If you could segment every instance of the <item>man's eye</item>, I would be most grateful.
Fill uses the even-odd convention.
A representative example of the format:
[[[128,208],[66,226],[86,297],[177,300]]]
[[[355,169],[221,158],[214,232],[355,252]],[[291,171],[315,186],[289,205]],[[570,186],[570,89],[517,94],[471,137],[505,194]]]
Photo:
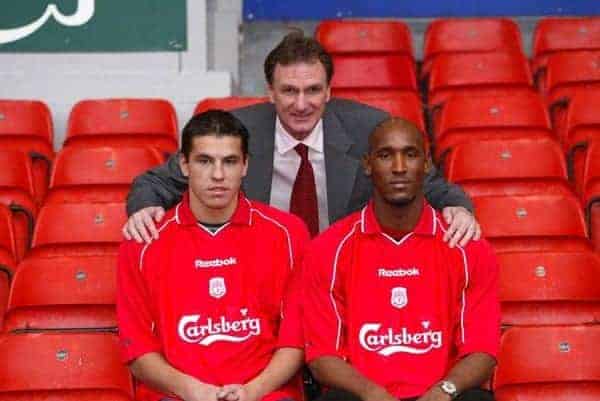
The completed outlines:
[[[226,159],[225,162],[226,164],[233,165],[237,164],[238,160],[238,159],[233,158],[231,159]]]
[[[384,153],[379,153],[378,156],[379,159],[386,159],[390,157],[390,154],[387,152],[382,152]]]

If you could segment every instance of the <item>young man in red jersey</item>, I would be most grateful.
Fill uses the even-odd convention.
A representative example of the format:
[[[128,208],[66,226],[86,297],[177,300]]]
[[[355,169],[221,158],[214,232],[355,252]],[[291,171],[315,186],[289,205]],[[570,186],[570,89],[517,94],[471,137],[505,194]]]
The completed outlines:
[[[389,119],[377,126],[370,138],[369,151],[364,160],[364,167],[374,186],[372,201],[362,210],[337,223],[311,243],[304,257],[304,273],[305,299],[304,308],[306,355],[310,367],[317,380],[334,389],[326,398],[343,400],[358,399],[365,401],[417,400],[422,401],[483,401],[493,400],[493,395],[478,388],[492,374],[499,343],[498,265],[490,245],[484,240],[472,241],[464,247],[451,248],[442,240],[447,227],[442,217],[423,198],[423,181],[430,162],[422,134],[412,123],[401,119]]]
[[[248,199],[239,190],[248,165],[248,131],[231,113],[213,110],[193,117],[183,130],[180,167],[189,180],[189,188],[182,200],[163,220],[160,237],[146,245],[127,240],[122,244],[119,257],[117,306],[120,338],[125,358],[138,381],[137,400],[229,401],[300,400],[301,392],[296,374],[303,361],[298,280],[289,279],[309,236],[304,224],[296,217]]]

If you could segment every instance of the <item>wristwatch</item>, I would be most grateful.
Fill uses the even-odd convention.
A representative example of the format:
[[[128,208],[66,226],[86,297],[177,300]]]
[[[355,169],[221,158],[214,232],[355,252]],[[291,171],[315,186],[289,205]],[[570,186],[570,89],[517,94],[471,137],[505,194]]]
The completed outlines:
[[[442,380],[439,384],[440,389],[446,394],[450,396],[452,398],[450,399],[455,399],[457,397],[458,393],[456,385],[452,382],[447,380]]]

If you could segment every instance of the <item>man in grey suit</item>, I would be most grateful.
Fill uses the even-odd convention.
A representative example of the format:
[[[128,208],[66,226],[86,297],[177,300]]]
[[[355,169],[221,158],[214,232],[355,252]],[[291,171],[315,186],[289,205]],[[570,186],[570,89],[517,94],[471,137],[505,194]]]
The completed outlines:
[[[330,86],[333,70],[332,58],[315,40],[298,33],[291,33],[285,37],[267,57],[264,65],[270,102],[231,111],[250,131],[249,151],[251,158],[243,187],[247,196],[285,210],[290,210],[295,182],[301,168],[303,158],[308,158],[316,192],[317,229],[321,231],[335,221],[360,208],[370,197],[371,185],[360,166],[361,157],[367,152],[369,134],[377,124],[389,117],[386,112],[353,101],[330,98]],[[159,236],[155,224],[161,220],[165,209],[177,204],[187,187],[187,180],[179,169],[178,158],[175,154],[164,164],[136,178],[128,196],[127,211],[130,217],[122,231],[126,238],[147,242]],[[445,238],[453,246],[458,243],[463,245],[471,239],[480,238],[480,227],[471,213],[473,204],[458,186],[447,183],[436,169],[432,169],[425,181],[425,195],[430,204],[442,212],[450,227]],[[304,156],[297,150],[299,146],[306,146]]]

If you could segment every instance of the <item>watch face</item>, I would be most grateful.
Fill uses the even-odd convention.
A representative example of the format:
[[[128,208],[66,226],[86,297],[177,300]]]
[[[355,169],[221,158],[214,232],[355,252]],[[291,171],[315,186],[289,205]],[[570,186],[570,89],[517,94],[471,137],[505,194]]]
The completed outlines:
[[[448,381],[444,381],[441,383],[441,387],[444,392],[452,396],[453,396],[456,394],[457,390],[456,385],[455,387],[454,383]]]

